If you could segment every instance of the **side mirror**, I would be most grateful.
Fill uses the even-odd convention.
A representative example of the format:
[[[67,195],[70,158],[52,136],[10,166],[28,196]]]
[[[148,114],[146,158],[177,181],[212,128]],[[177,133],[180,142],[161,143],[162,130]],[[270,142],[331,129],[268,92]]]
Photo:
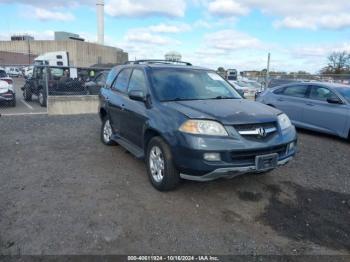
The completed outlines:
[[[146,101],[146,97],[144,92],[140,90],[133,90],[128,93],[130,99],[134,100],[139,101],[145,102]]]
[[[328,98],[327,101],[328,103],[333,104],[343,104],[343,103],[339,98],[333,97],[332,98]]]
[[[100,81],[96,84],[101,87],[105,85],[106,84],[102,81]]]

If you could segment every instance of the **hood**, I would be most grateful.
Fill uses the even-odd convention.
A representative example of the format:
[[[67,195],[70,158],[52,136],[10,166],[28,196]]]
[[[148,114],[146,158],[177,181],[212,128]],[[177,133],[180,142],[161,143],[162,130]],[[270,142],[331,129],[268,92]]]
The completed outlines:
[[[209,119],[218,121],[226,125],[249,124],[271,122],[277,121],[277,115],[281,112],[273,108],[260,103],[243,99],[224,99],[220,100],[203,100],[181,101],[164,102],[163,105],[179,112],[192,119]]]

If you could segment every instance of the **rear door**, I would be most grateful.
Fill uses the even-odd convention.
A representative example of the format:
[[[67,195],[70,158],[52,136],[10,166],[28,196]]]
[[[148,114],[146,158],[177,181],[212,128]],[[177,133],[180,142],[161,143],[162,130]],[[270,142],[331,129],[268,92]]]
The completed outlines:
[[[117,76],[110,90],[110,94],[106,98],[108,105],[108,109],[110,116],[111,124],[116,134],[121,135],[121,128],[123,125],[121,118],[122,111],[124,110],[124,102],[126,94],[130,76],[132,69],[130,68],[125,68],[120,71]]]
[[[345,104],[332,104],[327,102],[327,98],[333,98],[340,99],[332,90],[326,87],[322,86],[312,85],[311,88],[308,101],[306,103],[307,110],[306,108],[304,115],[304,122],[311,128],[325,132],[333,134],[342,135],[344,131],[347,122],[348,116],[348,111]]]
[[[275,97],[274,105],[279,109],[288,115],[291,120],[295,123],[301,123],[303,120],[303,116],[305,108],[305,105],[307,101],[307,95],[310,88],[306,85],[300,85],[290,85],[282,89],[275,90],[274,93]]]
[[[122,122],[121,131],[122,136],[128,140],[139,147],[143,147],[143,129],[145,122],[147,118],[147,109],[144,102],[140,101],[131,100],[127,95],[124,101],[124,109],[121,115],[121,124]],[[134,69],[130,78],[128,92],[133,91],[144,91],[142,92],[147,95],[148,85],[145,73],[142,69]]]

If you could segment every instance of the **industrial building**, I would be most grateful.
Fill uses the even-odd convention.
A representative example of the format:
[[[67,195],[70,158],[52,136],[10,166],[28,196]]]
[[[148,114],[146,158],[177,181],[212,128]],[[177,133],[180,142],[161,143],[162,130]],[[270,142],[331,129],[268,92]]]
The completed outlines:
[[[104,0],[96,0],[97,16],[97,43],[86,42],[79,35],[67,32],[55,32],[55,36],[54,40],[36,40],[32,37],[27,35],[16,35],[11,38],[11,41],[0,41],[0,66],[9,65],[27,65],[33,62],[33,59],[40,55],[49,52],[64,51],[69,53],[69,63],[71,66],[82,67],[88,67],[93,65],[106,64],[120,64],[128,61],[128,54],[119,48],[104,45]]]
[[[69,53],[69,62],[71,66],[82,67],[88,67],[97,64],[117,64],[126,62],[128,59],[128,53],[124,52],[122,49],[78,40],[69,39],[67,40],[40,40],[18,41],[0,41],[0,65],[28,65],[28,61],[32,61],[32,58],[48,52],[61,51],[65,51]],[[29,55],[30,53],[31,60],[29,60]]]

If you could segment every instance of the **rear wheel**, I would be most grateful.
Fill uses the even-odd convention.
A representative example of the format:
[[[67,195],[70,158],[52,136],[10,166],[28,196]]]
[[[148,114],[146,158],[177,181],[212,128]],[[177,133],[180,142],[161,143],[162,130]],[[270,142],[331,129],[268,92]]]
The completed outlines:
[[[38,96],[39,104],[43,107],[45,107],[47,104],[47,99],[45,94],[44,93],[43,89],[42,88],[39,92]]]
[[[116,143],[113,139],[112,141],[113,131],[108,115],[103,118],[101,129],[101,140],[104,144],[109,146],[116,145]]]
[[[169,147],[162,138],[158,137],[153,137],[149,143],[147,148],[146,161],[148,175],[150,180],[152,184],[157,190],[164,191],[168,191],[173,189],[177,187],[180,182],[180,177],[179,172],[174,165],[172,156],[171,151]]]

